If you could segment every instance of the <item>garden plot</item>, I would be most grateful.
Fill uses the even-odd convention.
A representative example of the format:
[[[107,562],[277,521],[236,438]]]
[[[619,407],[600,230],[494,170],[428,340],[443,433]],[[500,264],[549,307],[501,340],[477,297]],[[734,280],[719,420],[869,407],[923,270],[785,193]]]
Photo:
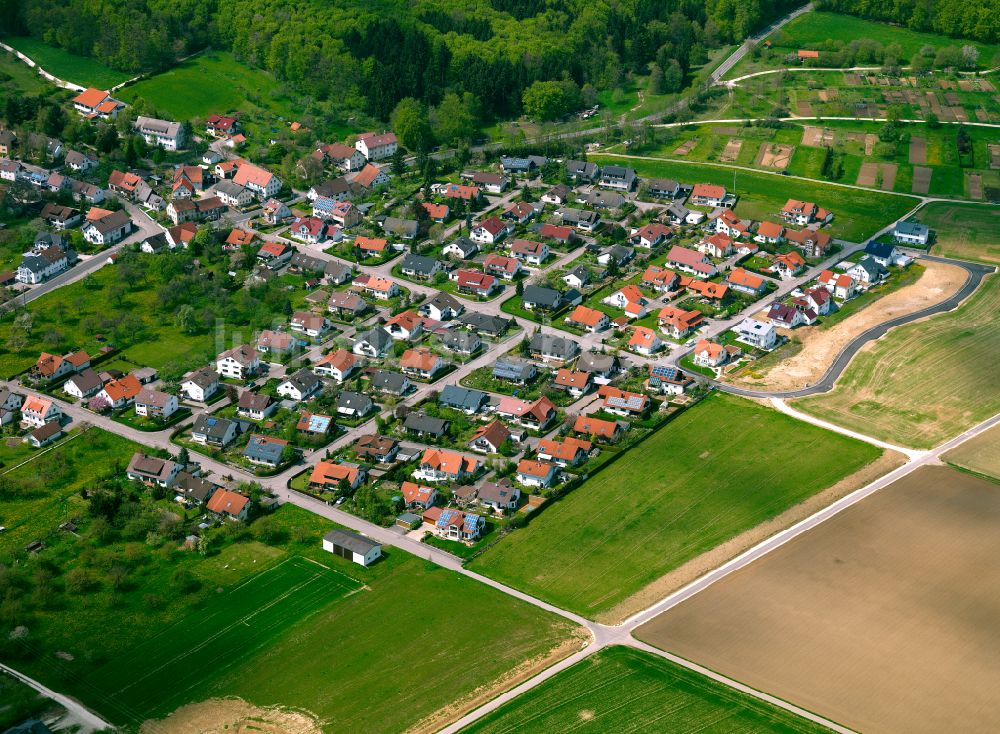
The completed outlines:
[[[926,149],[926,139],[921,137],[913,136],[910,141],[909,148],[909,163],[914,164],[924,164],[927,162]]]
[[[856,183],[860,186],[881,188],[883,190],[889,191],[893,189],[898,168],[896,164],[890,163],[880,163],[866,162],[861,165]]]
[[[987,146],[990,159],[990,169],[1000,169],[1000,144],[988,144]]]
[[[787,168],[791,160],[795,147],[790,145],[769,143],[765,143],[761,144],[757,159],[756,164],[762,167],[783,170]]]
[[[967,187],[969,198],[977,200],[983,200],[983,185],[982,176],[979,174],[967,174]]]
[[[674,155],[684,156],[691,152],[696,146],[698,142],[698,138],[695,138],[684,142],[673,151]]]
[[[834,144],[835,140],[835,135],[832,129],[813,126],[804,126],[801,145],[813,147],[828,147]]]
[[[927,194],[929,190],[932,174],[932,169],[927,167],[919,166],[914,166],[913,173],[912,192],[916,194]]]
[[[730,138],[727,142],[724,149],[719,157],[719,162],[735,162],[740,154],[744,142],[742,139],[734,138]]]

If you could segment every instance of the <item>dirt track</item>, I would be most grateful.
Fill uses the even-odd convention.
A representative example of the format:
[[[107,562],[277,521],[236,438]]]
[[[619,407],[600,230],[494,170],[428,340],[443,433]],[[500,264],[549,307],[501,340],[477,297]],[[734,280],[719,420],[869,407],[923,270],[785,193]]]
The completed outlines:
[[[955,265],[926,261],[926,270],[916,282],[901,288],[872,303],[828,329],[817,327],[795,329],[794,334],[803,344],[797,353],[762,370],[751,368],[750,372],[725,380],[732,384],[747,388],[774,390],[793,390],[802,388],[819,380],[845,345],[867,329],[896,317],[914,312],[944,300],[959,289],[965,280],[966,272]],[[778,331],[787,335],[793,333],[783,329]]]
[[[925,733],[1000,731],[1000,627],[995,619],[1000,600],[1000,576],[994,572],[1000,548],[1000,486],[941,466],[921,469],[645,625],[636,632],[641,639],[862,732]]]

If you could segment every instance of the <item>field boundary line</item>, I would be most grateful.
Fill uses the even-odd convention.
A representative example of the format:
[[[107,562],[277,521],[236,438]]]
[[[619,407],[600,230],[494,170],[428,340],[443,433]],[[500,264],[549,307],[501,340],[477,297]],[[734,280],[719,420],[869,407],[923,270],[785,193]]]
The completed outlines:
[[[24,461],[8,469],[0,474],[0,476],[4,476],[24,466],[38,458],[55,449],[63,446],[70,441],[84,434],[86,431],[84,430],[67,437],[65,440],[60,441],[33,455]]]
[[[793,418],[836,433],[865,442],[883,449],[895,451],[904,455],[911,461],[922,457],[930,453],[930,450],[922,450],[909,448],[890,443],[868,435],[849,429],[800,411],[789,405],[783,397],[771,397],[770,402],[775,409]]]

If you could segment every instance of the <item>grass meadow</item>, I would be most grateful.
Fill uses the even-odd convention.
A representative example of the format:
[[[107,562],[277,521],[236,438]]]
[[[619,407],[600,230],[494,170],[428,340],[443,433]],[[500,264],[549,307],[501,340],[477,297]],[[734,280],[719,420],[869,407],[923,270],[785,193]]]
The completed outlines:
[[[893,330],[858,354],[829,393],[795,401],[796,407],[818,417],[884,440],[916,448],[930,448],[1000,411],[1000,384],[994,367],[1000,348],[1000,279],[993,275],[987,277],[977,292],[957,310]]]
[[[1000,264],[1000,210],[996,206],[937,202],[931,202],[917,213],[916,219],[934,230],[934,244],[931,250],[934,254],[966,260],[973,260],[995,265]]]
[[[599,473],[473,562],[472,568],[560,606],[591,617],[608,610],[683,563],[772,518],[879,457],[881,452],[872,446],[817,428],[746,400],[715,393],[650,436],[633,450],[643,461],[620,461]]]
[[[806,181],[761,173],[740,170],[735,172],[736,190],[740,198],[734,210],[741,216],[757,220],[776,219],[782,207],[789,198],[813,201],[834,212],[835,217],[827,230],[835,237],[855,242],[862,241],[911,210],[919,201],[910,196],[864,192],[818,181]],[[687,183],[710,183],[724,186],[733,191],[734,169],[725,167],[645,158],[613,157],[596,155],[588,158],[601,164],[627,165],[635,168],[641,177],[658,177],[671,178]]]
[[[601,650],[462,730],[464,734],[509,734],[522,731],[575,732],[582,734],[625,731],[635,734],[713,732],[740,732],[746,734],[780,734],[824,732],[825,728],[722,685],[652,654],[622,646],[615,646]]]
[[[34,38],[26,37],[4,37],[3,41],[27,56],[48,72],[61,79],[85,86],[90,86],[105,89],[125,81],[133,76],[127,72],[119,71],[106,66],[93,59],[73,54]]]

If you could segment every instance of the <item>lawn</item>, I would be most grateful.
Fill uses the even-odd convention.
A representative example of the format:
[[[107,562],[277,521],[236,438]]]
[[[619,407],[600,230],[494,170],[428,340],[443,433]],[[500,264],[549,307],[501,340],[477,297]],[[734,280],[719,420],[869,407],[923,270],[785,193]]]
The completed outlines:
[[[936,34],[915,31],[895,25],[829,12],[811,11],[800,16],[784,26],[772,40],[775,45],[791,49],[819,47],[829,40],[842,42],[846,44],[857,39],[870,39],[882,45],[897,44],[902,48],[902,57],[907,60],[927,45],[938,48],[971,44],[980,50],[980,66],[988,66],[994,54],[1000,47]]]
[[[626,731],[634,734],[668,732],[727,732],[760,733],[823,732],[827,729],[723,685],[652,654],[622,646],[613,646],[598,652],[492,712],[463,730],[463,734],[506,734],[517,731],[578,732],[582,734]]]
[[[86,505],[78,493],[80,488],[88,486],[108,467],[118,465],[124,470],[132,454],[141,447],[114,434],[92,428],[83,435],[73,434],[50,450],[27,450],[27,456],[21,453],[22,444],[16,449],[1,448],[6,474],[0,475],[0,494],[3,498],[0,508],[0,524],[8,528],[0,536],[0,557],[17,552],[30,542],[58,533],[58,524],[77,516]],[[34,459],[15,470],[11,469],[32,455]]]
[[[0,50],[0,77],[6,85],[9,85],[21,94],[32,95],[42,94],[56,89],[56,87],[38,74],[37,70],[30,67],[11,53]]]
[[[932,250],[934,254],[961,259],[979,261],[991,264],[1000,264],[1000,210],[996,206],[931,202],[917,213],[916,219],[934,230],[934,244]]]
[[[943,458],[952,465],[980,474],[992,477],[1000,482],[1000,426],[993,427],[946,453]]]
[[[715,393],[650,436],[632,452],[643,457],[643,461],[618,461],[609,472],[603,470],[475,561],[473,568],[565,608],[593,617],[612,608],[663,575],[742,532],[755,527],[878,458],[881,452],[872,446],[806,424],[752,402]]]
[[[1000,411],[1000,383],[993,365],[1000,350],[1000,322],[996,315],[1000,307],[1000,280],[994,274],[985,280],[979,291],[957,310],[893,330],[856,356],[831,392],[796,401],[796,407],[816,416],[884,440],[918,448],[930,448]]]
[[[741,170],[736,172],[735,191],[740,195],[735,211],[743,217],[758,220],[775,220],[782,207],[789,198],[813,201],[835,213],[835,218],[827,230],[835,237],[858,243],[907,213],[919,202],[912,196],[863,192],[819,181],[809,181]],[[627,165],[635,168],[641,177],[656,177],[673,178],[686,183],[709,183],[726,186],[728,190],[733,190],[734,170],[723,166],[712,166],[660,159],[598,156],[591,156],[591,160],[603,164]]]
[[[133,76],[127,72],[112,69],[88,57],[78,56],[30,37],[3,37],[4,42],[28,56],[46,71],[61,79],[85,86],[91,86],[103,89],[122,83]]]
[[[141,97],[161,114],[174,119],[187,119],[204,118],[209,115],[237,111],[245,114],[254,108],[263,109],[284,117],[295,117],[295,107],[278,81],[267,72],[238,61],[229,52],[213,51],[200,54],[167,71],[155,75],[123,89],[120,93],[121,100],[130,103]]]

